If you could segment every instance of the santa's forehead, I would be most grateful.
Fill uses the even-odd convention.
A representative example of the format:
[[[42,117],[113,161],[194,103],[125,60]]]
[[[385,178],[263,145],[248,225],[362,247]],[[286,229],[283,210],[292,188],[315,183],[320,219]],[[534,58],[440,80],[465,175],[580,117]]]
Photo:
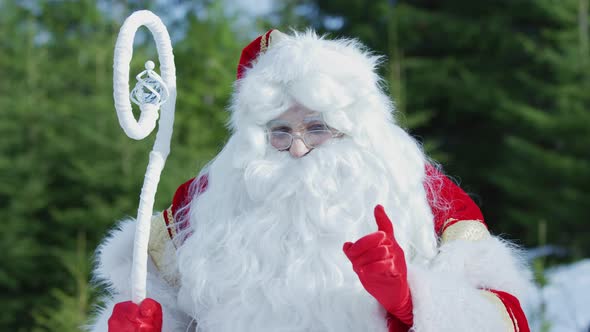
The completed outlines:
[[[305,106],[298,104],[294,104],[285,111],[278,116],[270,120],[268,124],[270,125],[283,124],[291,125],[295,124],[308,123],[322,120],[322,116],[320,112],[314,111],[305,107]]]

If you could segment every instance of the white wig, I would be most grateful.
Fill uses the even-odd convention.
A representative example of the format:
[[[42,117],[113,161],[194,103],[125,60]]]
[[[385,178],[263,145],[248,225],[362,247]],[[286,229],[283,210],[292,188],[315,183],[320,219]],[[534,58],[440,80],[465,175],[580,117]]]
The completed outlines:
[[[231,114],[230,127],[233,133],[225,152],[231,155],[232,167],[243,168],[251,161],[268,155],[268,146],[264,130],[267,122],[277,117],[297,103],[311,110],[320,112],[329,126],[338,130],[351,139],[357,147],[363,149],[383,164],[386,173],[382,174],[384,190],[395,191],[398,198],[407,197],[411,193],[415,196],[424,197],[422,189],[425,178],[424,170],[426,158],[419,145],[412,137],[394,122],[394,106],[389,97],[383,90],[383,81],[376,71],[383,58],[371,53],[359,42],[353,39],[328,40],[309,30],[304,33],[293,32],[293,36],[280,33],[266,52],[260,53],[252,67],[247,70],[243,78],[236,82],[230,110]],[[422,228],[420,243],[421,248],[413,248],[424,258],[433,258],[436,244],[430,211],[418,221]],[[382,202],[386,208],[388,202]],[[387,189],[387,184],[393,185]]]

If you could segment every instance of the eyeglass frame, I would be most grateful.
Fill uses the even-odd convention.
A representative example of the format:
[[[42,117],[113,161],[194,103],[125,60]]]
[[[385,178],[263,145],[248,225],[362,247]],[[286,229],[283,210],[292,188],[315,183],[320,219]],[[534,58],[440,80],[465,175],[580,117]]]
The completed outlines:
[[[294,134],[289,132],[281,131],[277,133],[279,133],[288,135],[290,138],[290,142],[288,146],[282,149],[277,148],[270,142],[273,131],[267,128],[265,131],[267,139],[270,145],[277,149],[279,151],[285,151],[289,150],[292,146],[295,139],[296,138],[300,139],[304,144],[308,148],[311,150],[325,143],[328,139],[344,137],[344,133],[341,132],[331,127],[324,123],[327,129],[311,130],[307,131],[306,129],[302,134]],[[304,138],[305,134],[312,132],[330,132],[331,136],[323,142],[314,146],[309,145]]]

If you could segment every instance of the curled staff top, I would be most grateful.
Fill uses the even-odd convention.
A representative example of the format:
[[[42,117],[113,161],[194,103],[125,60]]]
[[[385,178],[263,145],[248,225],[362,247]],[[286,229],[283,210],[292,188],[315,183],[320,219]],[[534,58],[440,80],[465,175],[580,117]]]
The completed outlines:
[[[125,21],[119,32],[114,54],[114,96],[118,119],[122,128],[129,137],[138,140],[143,139],[152,132],[155,127],[158,116],[158,108],[161,107],[159,126],[153,148],[149,156],[149,161],[140,195],[133,251],[133,262],[130,282],[132,302],[139,303],[146,297],[147,270],[148,256],[147,252],[150,230],[150,220],[152,215],[155,196],[161,173],[170,150],[170,142],[173,129],[174,114],[176,95],[176,86],[175,67],[170,38],[167,29],[159,18],[151,12],[146,10],[133,13]],[[146,70],[137,76],[139,81],[134,92],[134,101],[140,105],[141,113],[139,120],[134,117],[131,104],[129,88],[129,78],[130,64],[133,54],[133,41],[138,28],[145,25],[149,29],[156,43],[159,58],[161,73],[161,77],[154,72],[155,64],[150,62],[146,63]]]
[[[169,92],[170,96],[162,106],[162,113],[160,119],[160,127],[159,136],[171,136],[176,90],[176,76],[171,41],[167,30],[159,17],[147,10],[142,10],[134,13],[127,18],[120,30],[115,48],[114,61],[114,93],[115,105],[120,125],[129,137],[138,140],[143,139],[152,132],[155,127],[155,123],[158,117],[155,108],[149,107],[141,113],[139,121],[135,119],[130,101],[129,88],[129,76],[130,64],[133,53],[133,42],[135,34],[138,28],[144,25],[149,29],[153,36],[156,44],[159,58],[161,77]],[[160,144],[156,144],[155,148],[159,147],[161,151],[167,155],[169,148],[169,137],[168,144],[161,140]]]

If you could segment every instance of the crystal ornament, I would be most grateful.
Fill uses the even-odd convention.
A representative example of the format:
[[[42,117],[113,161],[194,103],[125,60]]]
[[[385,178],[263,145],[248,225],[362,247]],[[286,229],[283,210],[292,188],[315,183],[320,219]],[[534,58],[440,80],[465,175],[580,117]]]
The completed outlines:
[[[153,61],[147,61],[145,64],[145,70],[136,76],[137,82],[133,90],[131,91],[130,98],[132,102],[140,106],[147,104],[151,104],[157,107],[165,103],[169,96],[169,92],[168,89],[160,76],[154,71],[155,65]]]

